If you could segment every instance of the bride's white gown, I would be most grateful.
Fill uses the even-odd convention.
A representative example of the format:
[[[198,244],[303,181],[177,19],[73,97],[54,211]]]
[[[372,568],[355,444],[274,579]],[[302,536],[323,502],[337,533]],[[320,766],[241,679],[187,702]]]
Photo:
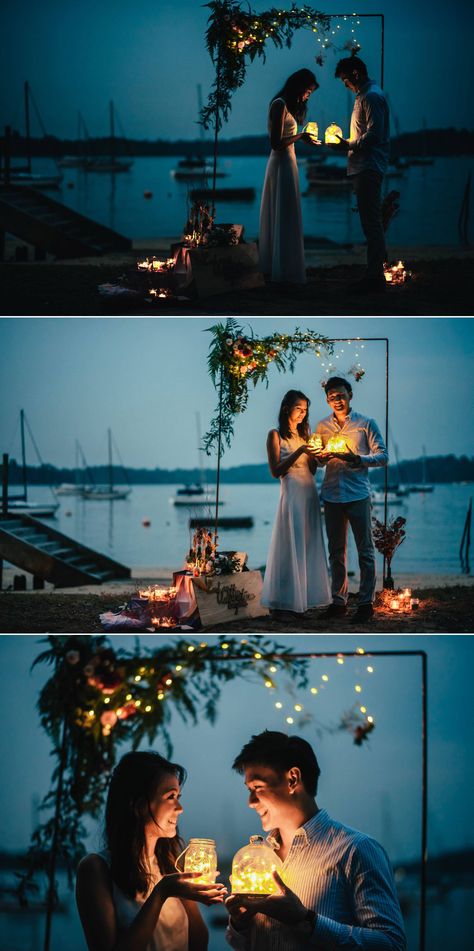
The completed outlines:
[[[279,282],[306,283],[303,230],[298,171],[294,143],[283,149],[271,151],[266,170],[260,212],[259,244],[260,266],[262,272],[270,281]],[[297,122],[285,107],[283,136],[291,136],[297,133]]]
[[[303,453],[280,481],[280,497],[269,549],[261,600],[262,604],[273,609],[288,610],[301,613],[312,607],[329,605],[332,599],[322,532],[319,498],[314,477],[309,467],[309,457]],[[284,460],[306,441],[298,435],[287,439],[280,438],[280,460]]]

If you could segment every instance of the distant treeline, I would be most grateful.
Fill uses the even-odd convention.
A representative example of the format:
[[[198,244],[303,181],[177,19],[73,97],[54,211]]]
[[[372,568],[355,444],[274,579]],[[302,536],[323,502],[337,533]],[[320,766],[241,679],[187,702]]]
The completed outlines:
[[[448,455],[426,458],[426,478],[428,482],[437,483],[469,482],[474,481],[474,457]],[[201,470],[180,468],[171,470],[165,469],[128,468],[127,473],[130,484],[142,485],[159,484],[184,484],[199,481]],[[273,481],[266,464],[253,464],[221,469],[221,482],[229,484],[269,483]],[[56,486],[64,482],[71,483],[75,481],[75,471],[70,468],[60,468],[47,464],[40,466],[27,466],[27,480],[29,485],[51,485]],[[421,482],[423,475],[423,459],[402,461],[399,466],[389,465],[389,482],[408,484]],[[92,481],[96,484],[107,484],[109,480],[109,471],[107,466],[90,466],[85,477],[86,481]],[[23,483],[23,473],[21,468],[13,458],[9,465],[9,483],[17,485]],[[373,469],[371,473],[371,479],[374,485],[382,484],[384,479],[384,469]],[[114,467],[114,481],[118,484],[124,484],[124,472],[120,467]],[[214,483],[216,475],[216,469],[206,469],[206,481]]]
[[[391,140],[392,156],[417,156],[472,155],[474,151],[474,131],[445,128],[405,133]],[[114,154],[140,156],[176,156],[211,155],[213,151],[212,140],[136,140],[117,137],[114,144]],[[110,154],[110,138],[62,139],[48,135],[41,138],[30,138],[30,154],[35,157],[47,157],[58,158],[64,155],[104,156]],[[268,135],[259,135],[219,140],[219,156],[268,155]],[[11,157],[25,157],[28,153],[26,139],[14,130],[9,139]],[[301,152],[312,155],[312,147],[301,143]],[[5,138],[0,138],[0,151],[3,157],[5,150]]]

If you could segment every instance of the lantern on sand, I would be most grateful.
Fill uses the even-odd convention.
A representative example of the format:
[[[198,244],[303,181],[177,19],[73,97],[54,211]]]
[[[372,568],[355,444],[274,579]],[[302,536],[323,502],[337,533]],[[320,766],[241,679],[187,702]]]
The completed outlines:
[[[311,121],[306,124],[304,128],[304,132],[308,133],[314,142],[318,142],[318,125],[316,121]]]
[[[343,137],[342,129],[335,123],[331,123],[327,128],[325,132],[325,144],[338,144]]]
[[[279,888],[273,877],[273,872],[280,869],[282,863],[274,851],[259,834],[250,837],[249,844],[240,849],[235,855],[233,860],[231,881],[232,893],[244,895],[248,897],[255,896],[264,896],[279,893]]]
[[[200,877],[193,880],[197,883],[214,884],[217,872],[217,854],[214,840],[203,838],[191,838],[187,847],[177,858],[175,864],[176,870],[181,871],[178,862],[184,854],[184,873],[193,873],[200,872]]]

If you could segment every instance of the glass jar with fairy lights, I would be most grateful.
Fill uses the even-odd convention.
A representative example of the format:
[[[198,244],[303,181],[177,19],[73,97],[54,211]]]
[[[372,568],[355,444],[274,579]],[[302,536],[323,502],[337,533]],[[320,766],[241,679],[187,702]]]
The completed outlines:
[[[261,835],[253,835],[247,844],[236,853],[233,859],[231,881],[232,893],[244,895],[247,897],[256,896],[260,897],[278,893],[279,889],[272,874],[275,870],[279,871],[282,864],[276,853],[267,843]]]
[[[211,839],[203,838],[191,838],[187,847],[177,858],[175,864],[177,871],[187,873],[200,873],[199,877],[194,879],[195,883],[214,884],[217,873],[217,855],[215,841]],[[184,865],[183,869],[180,868],[179,863],[184,855]]]

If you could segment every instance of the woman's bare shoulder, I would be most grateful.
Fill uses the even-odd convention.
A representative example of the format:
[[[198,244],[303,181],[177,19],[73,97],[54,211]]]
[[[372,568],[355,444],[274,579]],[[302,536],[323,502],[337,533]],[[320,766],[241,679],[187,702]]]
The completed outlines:
[[[77,876],[83,878],[88,875],[108,881],[110,878],[110,870],[104,857],[97,853],[89,853],[80,860],[77,870]]]
[[[268,432],[267,441],[280,441],[280,435],[277,429],[273,428]]]

